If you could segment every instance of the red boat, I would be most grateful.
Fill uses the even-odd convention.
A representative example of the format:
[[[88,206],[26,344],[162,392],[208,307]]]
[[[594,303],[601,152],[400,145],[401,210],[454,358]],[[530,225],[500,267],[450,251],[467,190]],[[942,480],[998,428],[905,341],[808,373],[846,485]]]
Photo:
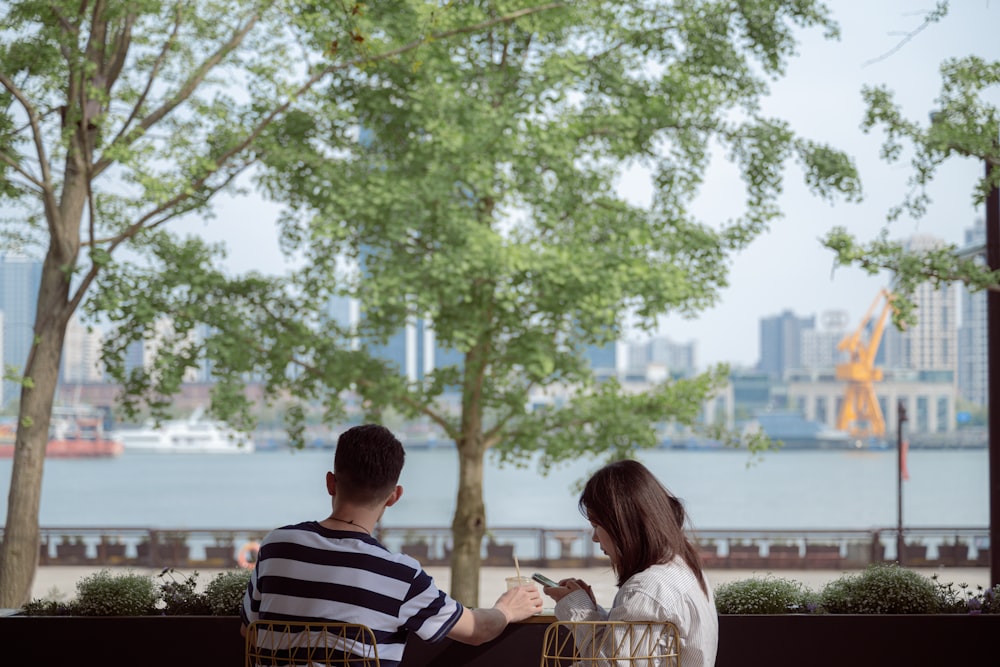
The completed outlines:
[[[46,458],[116,457],[124,452],[123,444],[119,441],[105,437],[101,417],[88,414],[81,414],[78,410],[53,409],[51,435],[46,447]],[[12,458],[14,454],[16,429],[16,421],[11,420],[0,422],[0,458]]]

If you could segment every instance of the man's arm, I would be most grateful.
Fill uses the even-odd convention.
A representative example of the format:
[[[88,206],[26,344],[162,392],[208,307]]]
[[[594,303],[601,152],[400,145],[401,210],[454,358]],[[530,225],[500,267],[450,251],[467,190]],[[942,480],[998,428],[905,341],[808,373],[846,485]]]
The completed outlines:
[[[536,586],[530,585],[516,588],[506,592],[498,599],[494,607],[486,609],[464,609],[462,614],[447,636],[453,640],[472,645],[479,645],[492,640],[499,636],[509,623],[525,619],[540,611],[542,607],[542,598]]]
[[[494,608],[485,609],[473,609],[465,608],[461,616],[447,636],[453,640],[472,645],[480,645],[498,637],[510,622],[501,610]]]

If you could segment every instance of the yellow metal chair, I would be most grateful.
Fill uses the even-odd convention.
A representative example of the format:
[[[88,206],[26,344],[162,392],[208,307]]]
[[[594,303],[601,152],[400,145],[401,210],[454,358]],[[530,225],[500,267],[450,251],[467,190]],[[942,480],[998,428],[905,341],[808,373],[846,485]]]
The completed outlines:
[[[245,645],[245,667],[309,666],[340,667],[379,667],[379,662],[376,640],[371,629],[364,625],[347,623],[315,623],[276,621],[255,621],[248,627]]]
[[[669,622],[634,622],[609,621],[605,622],[554,622],[547,628],[543,638],[542,667],[680,667],[680,639],[677,627]]]

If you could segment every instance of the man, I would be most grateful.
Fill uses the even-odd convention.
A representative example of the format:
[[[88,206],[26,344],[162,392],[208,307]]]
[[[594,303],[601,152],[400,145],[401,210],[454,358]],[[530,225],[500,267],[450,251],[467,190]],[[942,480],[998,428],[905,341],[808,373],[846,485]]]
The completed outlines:
[[[478,645],[496,638],[510,622],[522,620],[542,610],[541,594],[533,584],[505,592],[490,609],[468,609],[437,588],[432,578],[408,555],[390,553],[371,533],[386,509],[399,501],[403,490],[398,484],[405,456],[401,442],[387,429],[373,423],[347,429],[339,438],[334,457],[334,470],[326,474],[326,488],[332,499],[332,513],[321,521],[309,521],[276,529],[262,541],[241,610],[241,634],[253,620],[339,621],[364,624],[374,631],[381,665],[394,667],[400,663],[408,634],[412,631],[429,643],[448,637],[459,642]]]

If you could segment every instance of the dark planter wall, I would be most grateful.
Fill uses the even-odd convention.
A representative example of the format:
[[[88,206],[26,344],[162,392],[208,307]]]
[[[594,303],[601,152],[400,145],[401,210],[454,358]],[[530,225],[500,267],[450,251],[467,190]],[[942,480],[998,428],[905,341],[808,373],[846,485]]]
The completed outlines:
[[[18,656],[19,664],[50,665],[101,665],[105,667],[121,667],[141,665],[145,667],[241,667],[243,663],[243,639],[239,632],[240,617],[159,616],[143,617],[14,617],[0,618],[0,646],[4,656]]]
[[[722,615],[720,619],[720,643],[716,667],[730,667],[764,665],[771,667],[844,667],[881,667],[901,665],[962,665],[991,664],[992,656],[983,663],[982,658],[993,652],[1000,633],[1000,615],[777,615]]]
[[[870,616],[818,615],[750,616],[726,615],[720,617],[720,645],[716,667],[803,667],[882,667],[900,665],[963,665],[991,664],[991,652],[1000,633],[1000,615],[954,615]],[[25,664],[48,665],[100,664],[104,667],[135,667],[242,667],[243,646],[238,617],[14,617],[0,617],[0,646],[5,656],[18,656]],[[477,648],[446,640],[433,646],[416,640],[407,650],[402,667],[502,667],[538,665],[546,623],[513,624],[495,641]]]

